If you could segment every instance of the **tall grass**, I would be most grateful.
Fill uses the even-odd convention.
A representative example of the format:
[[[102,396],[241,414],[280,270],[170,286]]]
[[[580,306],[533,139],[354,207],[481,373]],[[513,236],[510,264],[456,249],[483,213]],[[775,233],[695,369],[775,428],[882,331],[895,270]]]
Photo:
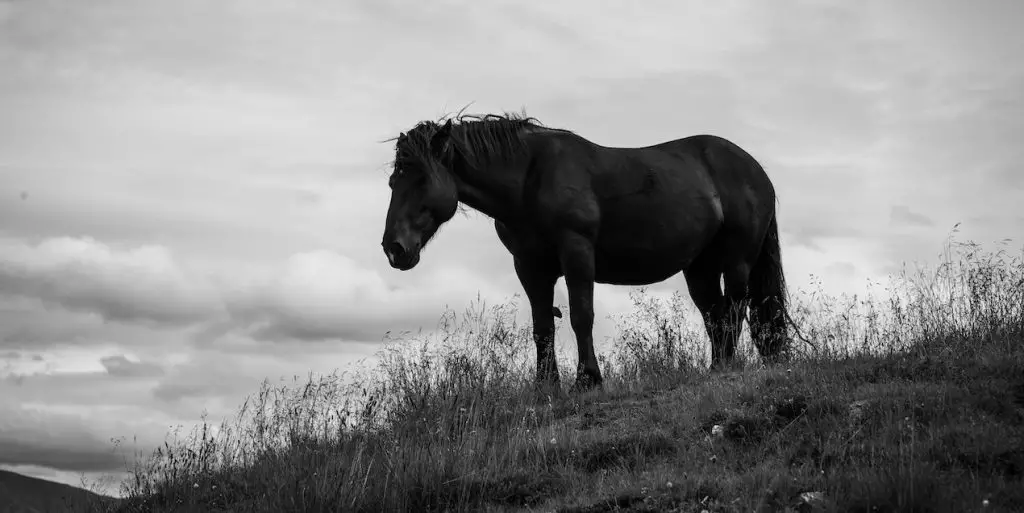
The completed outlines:
[[[823,293],[819,279],[816,289],[798,294],[793,315],[798,321],[804,336],[821,345],[812,356],[848,356],[854,354],[896,352],[911,349],[946,352],[963,350],[963,345],[952,343],[968,341],[970,346],[983,345],[994,340],[1008,341],[1022,332],[1024,316],[1024,266],[1020,257],[1007,253],[1005,240],[997,251],[985,252],[979,244],[948,239],[936,267],[923,265],[910,269],[904,264],[902,272],[891,279],[881,294],[862,297],[843,295],[836,298]]]
[[[532,388],[534,350],[529,326],[516,323],[516,302],[489,307],[479,301],[460,315],[447,311],[436,334],[402,336],[383,347],[378,365],[359,374],[322,376],[278,386],[267,383],[243,405],[236,417],[219,425],[204,424],[184,438],[175,437],[132,469],[132,478],[124,484],[120,511],[404,511],[501,509],[539,506],[554,497],[568,504],[634,483],[660,483],[663,492],[677,501],[695,501],[766,488],[772,480],[750,457],[763,452],[772,435],[807,415],[806,410],[778,425],[778,414],[757,421],[719,408],[726,387],[705,370],[708,350],[704,330],[685,295],[659,302],[640,291],[633,295],[635,310],[623,319],[611,353],[600,357],[607,384],[604,392],[575,396],[546,395]],[[947,367],[981,354],[1019,361],[1024,333],[1024,263],[1004,250],[986,253],[973,243],[948,242],[939,267],[905,270],[884,287],[882,297],[829,296],[818,290],[794,292],[792,315],[802,334],[793,363],[809,383],[819,368],[855,369],[863,358],[919,356],[947,361]],[[751,462],[747,473],[714,481],[694,473],[679,474],[678,454],[691,454],[715,424],[725,425],[727,439],[757,440],[760,445],[740,444],[720,456]],[[860,481],[851,473],[849,489],[833,484],[830,494],[850,496],[890,493],[877,476]],[[921,469],[905,467],[917,456],[886,455],[871,461],[895,461],[894,466],[881,468],[899,486]],[[821,441],[823,447],[838,447],[833,457],[866,464],[852,445],[862,430],[842,440]],[[762,404],[778,370],[762,369],[762,380],[741,404],[748,409]],[[693,411],[665,423],[631,424],[630,415],[681,415],[691,404]],[[656,394],[679,393],[679,405],[664,410],[654,404]],[[746,342],[742,365],[756,371],[762,367]],[[830,400],[818,413],[838,416],[847,408]],[[755,507],[760,500],[750,495],[729,507]],[[885,436],[906,437],[906,433],[887,425]],[[816,472],[807,482],[826,486]],[[851,384],[835,393],[854,393]],[[702,459],[686,465],[714,465]],[[902,441],[893,447],[917,447]]]

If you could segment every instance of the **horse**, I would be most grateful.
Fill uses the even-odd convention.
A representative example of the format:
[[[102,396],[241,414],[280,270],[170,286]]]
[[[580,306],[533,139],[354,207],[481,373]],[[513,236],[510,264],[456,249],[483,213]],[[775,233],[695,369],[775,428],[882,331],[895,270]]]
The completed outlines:
[[[441,225],[452,219],[461,204],[491,217],[499,240],[513,257],[513,267],[530,304],[537,361],[536,384],[560,385],[554,347],[554,317],[562,314],[553,306],[555,281],[564,276],[569,298],[569,320],[577,342],[578,356],[575,389],[602,388],[603,379],[593,347],[594,283],[641,286],[661,282],[682,271],[691,298],[701,314],[712,347],[711,370],[719,369],[733,361],[744,318],[748,322],[751,338],[762,359],[770,363],[788,359],[787,302],[776,215],[774,187],[760,163],[730,140],[712,135],[694,135],[640,148],[601,146],[569,130],[549,127],[524,114],[448,115],[436,121],[421,121],[395,138],[395,156],[388,182],[391,194],[381,245],[391,267],[404,272],[417,266],[422,251]]]

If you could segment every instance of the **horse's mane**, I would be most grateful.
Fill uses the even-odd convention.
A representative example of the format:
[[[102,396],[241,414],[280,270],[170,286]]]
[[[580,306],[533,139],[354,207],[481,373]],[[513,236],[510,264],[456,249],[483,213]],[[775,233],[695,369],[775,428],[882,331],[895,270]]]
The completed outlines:
[[[481,168],[492,162],[513,158],[525,149],[524,135],[537,130],[568,132],[563,130],[546,127],[538,120],[523,113],[483,114],[460,114],[446,115],[436,120],[420,121],[410,130],[388,141],[397,141],[396,147],[395,166],[406,159],[420,159],[439,160],[441,164],[449,165],[456,152],[472,167]],[[432,138],[450,122],[451,130],[439,154],[430,147]]]

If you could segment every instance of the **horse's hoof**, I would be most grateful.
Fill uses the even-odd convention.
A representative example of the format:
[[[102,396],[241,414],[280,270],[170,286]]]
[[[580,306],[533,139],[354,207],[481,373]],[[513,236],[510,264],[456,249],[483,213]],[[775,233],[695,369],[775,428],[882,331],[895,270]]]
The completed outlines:
[[[709,368],[709,373],[713,374],[717,374],[727,372],[733,369],[733,365],[731,362],[719,361],[721,362],[713,363]]]
[[[534,383],[534,392],[544,395],[551,395],[556,396],[562,393],[561,384],[557,378],[555,379],[537,379]]]
[[[573,392],[580,393],[588,392],[598,390],[603,390],[603,380],[599,379],[596,380],[588,375],[578,376],[572,388]]]

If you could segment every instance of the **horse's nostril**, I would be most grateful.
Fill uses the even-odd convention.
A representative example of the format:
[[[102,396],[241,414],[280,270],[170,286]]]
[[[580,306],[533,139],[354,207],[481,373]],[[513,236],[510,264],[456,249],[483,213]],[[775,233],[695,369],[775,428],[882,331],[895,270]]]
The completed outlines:
[[[397,241],[393,241],[385,244],[385,251],[395,257],[403,256],[406,252],[406,250],[402,244]]]

